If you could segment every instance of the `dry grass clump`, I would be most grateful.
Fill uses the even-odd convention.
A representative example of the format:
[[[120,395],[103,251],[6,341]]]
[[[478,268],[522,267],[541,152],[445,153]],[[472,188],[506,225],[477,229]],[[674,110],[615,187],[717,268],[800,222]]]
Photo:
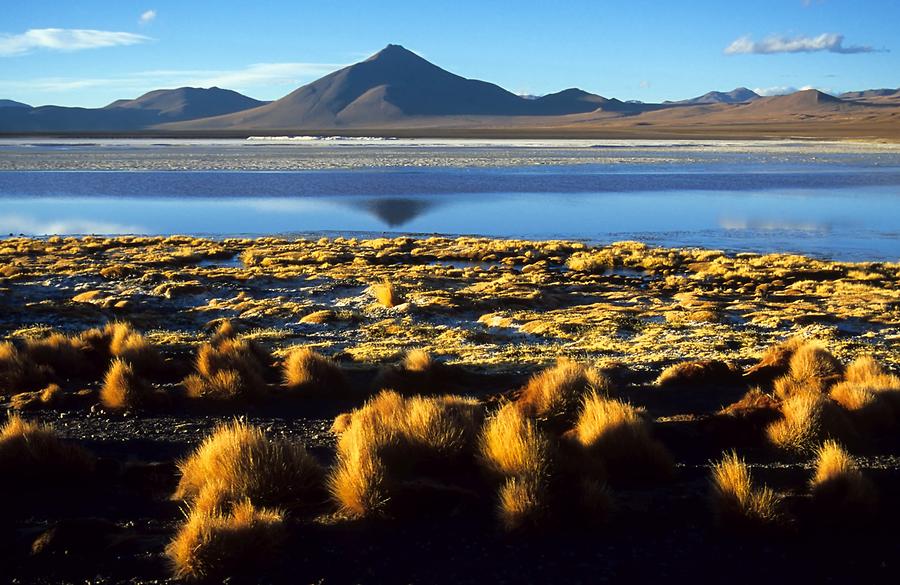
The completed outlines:
[[[716,521],[721,526],[734,529],[747,528],[755,529],[776,524],[782,520],[782,513],[780,509],[781,499],[776,493],[767,487],[758,488],[753,485],[752,478],[746,463],[733,451],[712,467],[712,484],[711,501]]]
[[[265,393],[267,388],[264,375],[267,359],[261,358],[263,351],[247,340],[224,337],[213,343],[206,343],[200,346],[195,361],[195,373],[185,378],[182,383],[189,398],[223,400],[246,399],[256,397]]]
[[[659,376],[656,381],[656,385],[662,387],[695,386],[718,384],[729,384],[734,382],[741,374],[724,362],[717,360],[703,360],[678,363],[667,367]]]
[[[771,444],[782,450],[797,453],[812,453],[822,441],[829,439],[849,440],[854,438],[855,433],[851,423],[845,414],[836,403],[826,396],[813,392],[807,392],[794,395],[782,402],[780,409],[783,418],[772,423],[765,431]]]
[[[373,384],[376,390],[393,390],[404,395],[419,394],[438,394],[452,391],[460,385],[461,373],[455,368],[433,359],[427,351],[420,349],[415,349],[407,351],[402,361],[398,364],[392,364],[381,368]]]
[[[32,486],[53,480],[76,480],[94,471],[95,459],[85,450],[78,446],[62,442],[50,427],[29,422],[16,415],[11,415],[0,429],[0,475],[5,479],[0,489],[14,489],[18,486]]]
[[[300,396],[337,398],[345,396],[348,392],[348,382],[343,371],[333,360],[323,356],[309,348],[299,347],[292,349],[284,361],[283,368],[283,386],[294,395]]]
[[[181,478],[174,495],[174,499],[195,500],[204,488],[211,484],[215,489],[210,499],[220,502],[233,502],[247,497],[254,505],[275,506],[296,509],[310,505],[321,488],[323,472],[319,465],[300,443],[281,438],[270,438],[260,429],[237,420],[229,424],[219,426],[188,458],[179,463]]]
[[[526,415],[549,420],[560,423],[570,423],[574,418],[585,396],[592,392],[604,394],[611,388],[611,381],[598,370],[566,358],[560,358],[555,365],[533,376],[523,389],[517,403]]]
[[[815,475],[809,484],[813,498],[821,513],[830,516],[835,514],[835,520],[851,520],[855,515],[857,520],[874,512],[877,505],[877,495],[875,487],[862,473],[853,458],[835,441],[827,441],[817,450]]]
[[[416,396],[405,398],[394,392],[384,391],[350,414],[337,445],[337,461],[328,481],[331,494],[344,514],[358,518],[381,515],[398,510],[405,503],[396,501],[394,497],[425,477],[444,482],[458,480],[473,457],[482,410],[476,400],[455,396],[430,397]]]
[[[566,267],[571,271],[599,274],[615,266],[615,254],[609,250],[600,250],[598,251],[588,251],[576,252],[569,257],[566,262]]]
[[[10,394],[41,387],[47,380],[50,374],[47,368],[38,366],[31,361],[27,355],[20,351],[10,342],[0,342],[0,394]]]
[[[72,376],[84,374],[88,365],[85,360],[85,356],[76,340],[72,339],[61,333],[54,333],[46,337],[27,339],[25,343],[25,352],[33,363],[50,367],[54,373],[61,376]]]
[[[579,445],[583,453],[591,462],[589,468],[602,465],[612,481],[627,481],[666,478],[672,474],[674,465],[671,457],[662,444],[652,438],[650,423],[642,410],[621,401],[604,398],[592,391],[584,399],[573,431],[567,434]]]
[[[847,367],[843,380],[831,387],[830,397],[850,412],[860,426],[876,432],[888,430],[895,425],[900,414],[900,378],[890,374],[885,370],[870,356],[859,357]]]
[[[498,512],[502,525],[509,531],[538,523],[546,516],[549,499],[549,490],[551,459],[551,443],[545,434],[513,404],[507,404],[488,419],[481,433],[479,452],[484,465],[500,484],[498,495]]]
[[[809,342],[801,337],[793,337],[767,348],[757,364],[748,369],[744,374],[754,383],[767,386],[776,379],[788,373],[790,361],[795,351]]]
[[[829,387],[841,378],[842,372],[842,366],[836,358],[819,344],[810,342],[799,346],[793,352],[788,363],[788,371],[786,375],[775,380],[774,389],[776,396],[784,399],[797,394],[807,392],[826,392]]]
[[[26,410],[53,407],[59,404],[63,401],[65,394],[60,386],[56,384],[50,384],[41,391],[27,392],[15,394],[9,397],[9,405],[16,410]]]
[[[118,358],[129,362],[135,370],[143,375],[149,375],[162,366],[162,360],[155,348],[142,334],[134,330],[130,325],[118,322],[107,325],[104,331],[109,337],[109,352],[112,358]]]
[[[153,390],[150,384],[136,374],[131,364],[117,357],[112,363],[104,378],[99,394],[100,402],[106,409],[117,410],[139,408],[147,405],[153,395]]]
[[[258,571],[263,570],[286,537],[283,514],[277,510],[256,507],[248,500],[243,500],[226,513],[216,510],[193,509],[165,551],[176,578],[191,581],[217,581],[237,575],[258,576]]]
[[[370,287],[370,291],[379,304],[387,308],[392,308],[403,303],[402,295],[397,287],[387,280],[385,280],[381,283],[375,284]]]

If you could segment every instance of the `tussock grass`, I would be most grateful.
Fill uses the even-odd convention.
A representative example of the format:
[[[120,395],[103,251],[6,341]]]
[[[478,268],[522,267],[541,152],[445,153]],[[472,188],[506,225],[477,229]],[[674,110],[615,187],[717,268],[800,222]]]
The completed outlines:
[[[847,367],[843,380],[831,387],[830,397],[850,412],[859,426],[874,432],[886,431],[895,426],[900,415],[900,378],[889,373],[869,355],[858,358]]]
[[[346,396],[349,390],[347,379],[342,369],[331,359],[325,357],[309,348],[296,347],[290,351],[284,361],[283,368],[283,385],[292,395],[325,398],[338,398]]]
[[[265,370],[269,360],[266,353],[250,341],[228,337],[221,337],[215,342],[205,343],[199,347],[195,361],[195,373],[185,378],[182,383],[188,397],[221,400],[251,399],[266,393]]]
[[[611,381],[597,369],[566,358],[560,358],[555,365],[540,372],[531,378],[522,391],[517,403],[526,415],[549,420],[559,423],[572,423],[585,396],[592,392],[604,394],[611,388]]]
[[[38,388],[45,384],[50,375],[46,367],[39,367],[31,361],[28,355],[20,351],[10,342],[0,342],[0,394],[10,394]]]
[[[148,405],[153,394],[153,390],[149,383],[136,374],[131,364],[117,357],[112,363],[104,378],[99,394],[101,404],[106,408],[113,410],[118,410],[138,408]]]
[[[278,510],[255,507],[249,500],[243,500],[226,513],[215,510],[193,509],[165,550],[175,577],[189,581],[211,582],[242,575],[250,577],[258,576],[281,546],[286,536],[283,514]]]
[[[767,487],[755,488],[747,465],[733,450],[712,466],[712,479],[711,502],[715,519],[720,526],[733,529],[756,529],[782,522],[781,498],[773,491]]]
[[[793,351],[788,362],[788,370],[786,375],[775,380],[774,385],[775,395],[782,399],[806,392],[816,392],[823,393],[842,377],[842,367],[840,363],[834,356],[818,343],[808,342],[796,347]]]
[[[371,293],[379,304],[387,308],[392,308],[403,303],[401,292],[396,286],[387,280],[371,286],[370,289]]]
[[[652,438],[650,423],[643,410],[621,401],[604,398],[594,391],[584,398],[572,435],[587,458],[596,460],[587,467],[596,467],[598,461],[606,471],[612,481],[626,481],[660,479],[671,476],[674,464],[671,457],[661,443]]]
[[[783,401],[780,408],[783,418],[769,425],[765,431],[771,444],[780,449],[795,453],[812,453],[821,442],[828,439],[853,440],[855,433],[852,424],[846,415],[834,401],[824,395],[814,392],[807,392],[794,395]]]
[[[95,465],[95,458],[81,447],[61,441],[51,427],[30,422],[12,414],[0,429],[0,475],[5,479],[0,490],[15,489],[20,486],[30,486],[41,485],[49,481],[64,480],[68,481],[81,479],[93,472]]]
[[[473,458],[482,412],[480,405],[473,399],[455,396],[430,397],[416,396],[405,398],[395,392],[384,391],[350,414],[344,421],[345,427],[338,440],[337,461],[328,481],[332,496],[344,515],[358,518],[383,515],[404,505],[394,500],[394,495],[409,487],[411,481],[425,477],[453,480],[453,474]]]
[[[28,392],[20,393],[10,396],[9,401],[10,406],[16,410],[26,410],[53,407],[59,404],[64,400],[65,394],[60,386],[56,384],[50,384],[41,391]]]
[[[189,457],[177,464],[182,475],[173,498],[194,501],[207,485],[214,481],[215,497],[218,501],[233,501],[247,497],[254,505],[283,507],[292,510],[312,505],[322,486],[323,470],[302,444],[288,439],[268,437],[261,429],[238,421],[219,426]]]
[[[421,394],[438,394],[451,391],[458,386],[461,374],[457,369],[433,359],[429,353],[421,349],[414,349],[407,352],[399,364],[392,364],[381,368],[373,383],[375,390],[391,390],[404,395]]]
[[[55,374],[66,377],[84,374],[87,366],[84,355],[76,340],[70,338],[60,333],[54,333],[46,337],[37,339],[31,338],[26,340],[25,351],[34,363],[50,367]]]
[[[820,511],[820,515],[831,516],[837,521],[850,519],[855,515],[871,515],[877,507],[877,495],[875,487],[863,474],[852,457],[836,441],[827,441],[816,451],[816,465],[815,474],[810,483],[810,489],[814,502]]]
[[[734,370],[727,364],[718,360],[706,360],[677,363],[667,367],[658,377],[655,382],[657,386],[664,387],[697,386],[715,384],[726,384],[733,383],[740,374]]]
[[[551,444],[547,436],[513,404],[507,404],[486,421],[481,434],[479,446],[480,456],[484,466],[500,484],[498,495],[498,517],[506,530],[515,530],[539,523],[547,514],[550,496],[550,473],[552,462]]]
[[[757,364],[747,370],[744,375],[748,377],[755,383],[767,386],[776,379],[788,373],[791,359],[795,352],[809,341],[802,337],[793,337],[767,348]]]

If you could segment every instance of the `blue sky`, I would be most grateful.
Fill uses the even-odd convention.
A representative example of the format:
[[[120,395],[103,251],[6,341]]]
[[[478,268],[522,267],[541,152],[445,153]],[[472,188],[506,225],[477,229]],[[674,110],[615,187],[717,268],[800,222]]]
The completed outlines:
[[[689,98],[713,89],[728,90],[740,86],[780,93],[792,88],[814,87],[833,92],[900,85],[900,43],[896,43],[900,10],[898,0],[755,0],[750,2],[614,0],[500,2],[491,0],[442,2],[374,0],[172,1],[33,0],[5,3],[0,21],[0,97],[39,104],[101,106],[119,98],[135,97],[151,89],[189,85],[229,87],[260,99],[274,99],[340,66],[360,60],[389,43],[402,44],[444,68],[464,76],[491,81],[517,93],[543,94],[574,86],[609,97],[655,101]]]

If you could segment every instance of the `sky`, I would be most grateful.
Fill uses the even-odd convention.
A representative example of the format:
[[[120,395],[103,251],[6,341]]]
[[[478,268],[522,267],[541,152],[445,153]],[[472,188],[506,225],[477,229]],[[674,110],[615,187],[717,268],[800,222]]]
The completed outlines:
[[[374,0],[275,0],[263,1],[140,0],[4,1],[0,21],[0,97],[29,103],[97,107],[155,89],[185,86],[223,86],[259,99],[275,99],[342,66],[362,60],[390,43],[400,44],[440,66],[465,77],[488,80],[516,93],[540,95],[575,86],[604,96],[652,102],[690,98],[714,89],[727,91],[742,85],[769,95],[810,87],[833,93],[863,89],[900,86],[900,0],[754,0],[749,2],[650,0],[568,0],[564,2],[472,0],[446,2]]]

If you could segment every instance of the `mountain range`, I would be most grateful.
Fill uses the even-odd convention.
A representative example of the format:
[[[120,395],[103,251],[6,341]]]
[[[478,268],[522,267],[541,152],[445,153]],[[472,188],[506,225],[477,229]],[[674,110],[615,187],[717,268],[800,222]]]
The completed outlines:
[[[727,92],[713,91],[691,99],[653,104],[626,102],[573,88],[542,96],[520,96],[489,82],[464,78],[443,69],[399,45],[389,45],[366,60],[335,71],[272,102],[259,101],[224,88],[183,88],[152,91],[135,99],[118,100],[102,108],[34,107],[10,100],[0,100],[0,133],[125,133],[234,135],[296,133],[448,134],[508,135],[512,134],[658,136],[703,135],[784,134],[889,137],[900,136],[900,90],[883,89],[844,93],[836,97],[813,89],[782,96],[764,97],[744,87]]]

